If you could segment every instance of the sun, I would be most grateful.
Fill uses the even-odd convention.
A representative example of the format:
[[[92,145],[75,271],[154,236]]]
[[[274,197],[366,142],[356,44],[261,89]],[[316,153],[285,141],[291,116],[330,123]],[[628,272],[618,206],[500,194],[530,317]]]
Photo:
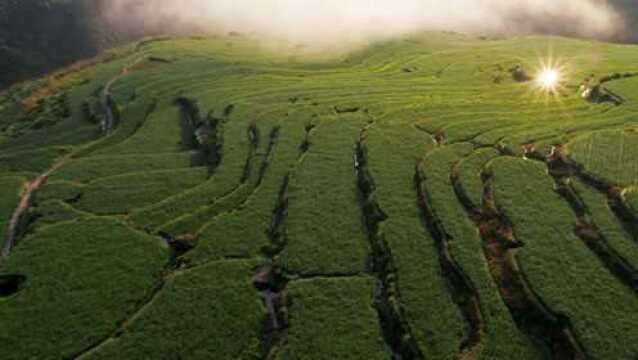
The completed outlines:
[[[536,94],[536,97],[548,102],[552,100],[560,100],[562,96],[566,94],[569,80],[572,76],[571,66],[568,60],[556,58],[551,55],[544,57],[539,57],[539,63],[533,74],[531,83],[531,91]]]
[[[558,89],[561,79],[561,73],[559,69],[550,67],[546,67],[541,70],[536,79],[536,83],[542,90],[550,92],[554,92]]]

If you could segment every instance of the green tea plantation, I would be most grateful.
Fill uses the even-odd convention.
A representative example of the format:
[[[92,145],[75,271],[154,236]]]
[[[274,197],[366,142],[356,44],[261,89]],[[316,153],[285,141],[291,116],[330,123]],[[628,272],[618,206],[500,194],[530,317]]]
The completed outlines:
[[[9,88],[0,95],[0,359],[633,359],[638,359],[638,46],[539,36],[499,38],[435,32],[375,42],[340,55],[311,56],[289,44],[266,46],[249,35],[148,39],[45,77]]]

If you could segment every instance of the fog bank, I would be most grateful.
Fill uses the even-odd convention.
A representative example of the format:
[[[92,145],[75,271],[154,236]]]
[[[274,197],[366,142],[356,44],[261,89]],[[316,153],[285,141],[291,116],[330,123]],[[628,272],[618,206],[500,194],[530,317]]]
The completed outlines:
[[[121,31],[153,33],[216,32],[237,32],[255,34],[267,37],[312,45],[366,40],[370,38],[389,36],[420,30],[447,30],[464,32],[517,34],[546,33],[606,39],[618,39],[624,31],[622,17],[604,0],[331,0],[105,0],[102,11],[107,21]]]

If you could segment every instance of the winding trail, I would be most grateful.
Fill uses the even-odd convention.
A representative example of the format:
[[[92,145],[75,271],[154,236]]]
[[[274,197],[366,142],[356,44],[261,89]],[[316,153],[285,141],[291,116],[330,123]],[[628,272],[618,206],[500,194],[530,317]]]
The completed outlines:
[[[80,146],[75,149],[57,161],[49,168],[28,183],[17,207],[12,214],[5,233],[5,240],[0,253],[0,265],[2,265],[8,258],[17,244],[26,224],[28,221],[28,212],[32,204],[34,195],[48,180],[51,175],[69,163],[77,153],[84,149],[84,146]],[[138,59],[131,65],[127,66],[117,75],[109,80],[104,87],[102,92],[100,101],[106,112],[106,118],[102,126],[105,137],[112,133],[115,123],[115,115],[111,106],[114,104],[111,93],[111,89],[114,83],[129,73],[129,67],[134,66],[140,60]]]
[[[6,231],[5,239],[0,256],[0,265],[10,256],[12,251],[16,246],[21,233],[22,227],[28,218],[27,213],[32,203],[33,196],[38,189],[47,182],[48,178],[56,171],[70,162],[75,152],[71,152],[56,162],[47,170],[28,183],[19,203],[12,215]]]

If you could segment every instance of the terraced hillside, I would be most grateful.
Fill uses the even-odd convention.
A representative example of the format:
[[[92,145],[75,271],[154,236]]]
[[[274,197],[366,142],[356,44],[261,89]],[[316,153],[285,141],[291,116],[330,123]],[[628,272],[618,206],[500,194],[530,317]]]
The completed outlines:
[[[638,91],[638,47],[543,37],[490,40],[455,34],[426,33],[375,44],[342,57],[319,61],[263,48],[254,40],[240,36],[152,40],[122,49],[104,61],[11,89],[0,98],[0,223],[5,233],[0,264],[0,349],[1,359],[200,359],[546,359],[635,359],[638,355]],[[547,51],[565,63],[562,88],[556,96],[537,90],[533,77]],[[584,99],[578,87],[587,79],[597,95]],[[533,80],[523,81],[517,66]]]

